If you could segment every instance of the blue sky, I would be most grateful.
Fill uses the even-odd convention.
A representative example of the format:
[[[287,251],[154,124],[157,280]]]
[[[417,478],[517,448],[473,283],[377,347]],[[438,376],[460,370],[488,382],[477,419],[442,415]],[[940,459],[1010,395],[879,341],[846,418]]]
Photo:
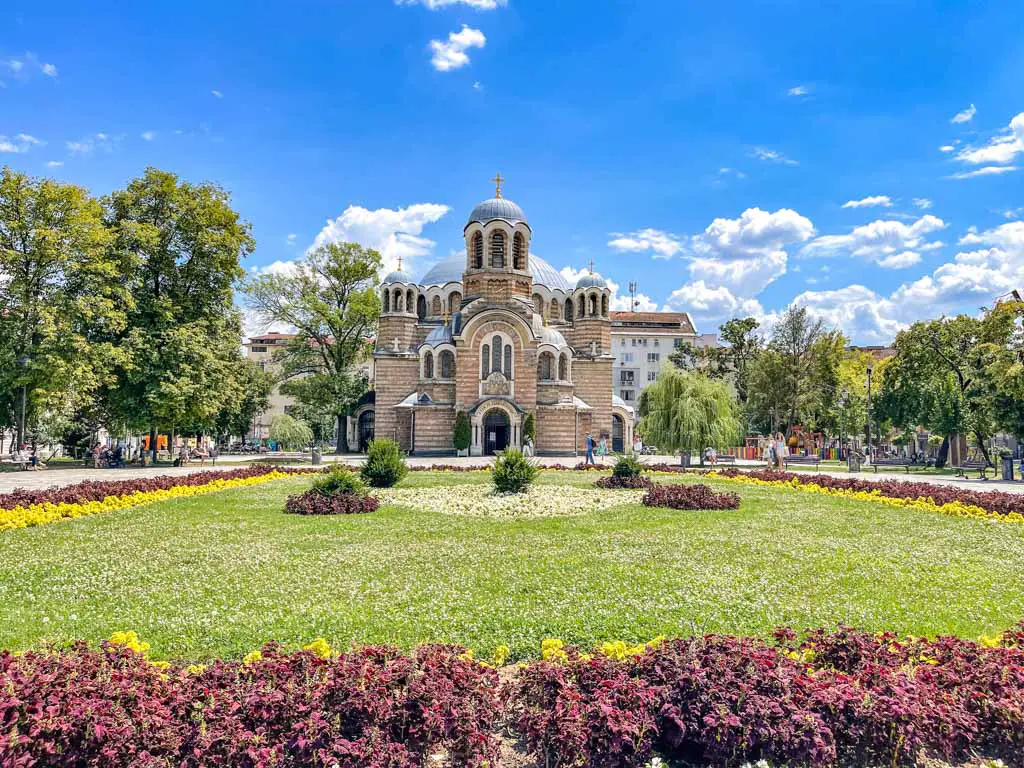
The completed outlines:
[[[227,187],[259,244],[249,269],[285,263],[324,238],[356,239],[381,249],[391,263],[401,253],[416,273],[462,247],[461,228],[472,205],[494,192],[489,180],[498,169],[507,179],[504,194],[524,207],[534,231],[533,251],[570,274],[589,262],[619,286],[636,279],[646,308],[687,309],[706,332],[733,314],[755,314],[767,325],[792,301],[805,305],[863,343],[884,343],[913,319],[978,308],[1024,282],[1024,150],[1024,4],[1017,2],[727,2],[536,0],[314,0],[157,4],[35,3],[7,0],[0,9],[0,164],[109,192],[152,165]]]

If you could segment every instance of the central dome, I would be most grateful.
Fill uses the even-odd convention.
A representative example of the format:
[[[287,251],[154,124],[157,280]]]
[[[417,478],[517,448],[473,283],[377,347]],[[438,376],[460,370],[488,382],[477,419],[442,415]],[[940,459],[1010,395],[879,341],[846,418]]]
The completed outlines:
[[[495,197],[478,204],[472,211],[466,225],[477,222],[484,224],[493,220],[505,220],[512,224],[520,222],[529,225],[524,211],[515,203],[505,198]]]
[[[434,265],[418,283],[423,286],[442,285],[453,282],[461,283],[465,266],[465,258],[461,256],[453,256]],[[551,289],[559,289],[567,292],[573,289],[559,271],[547,262],[533,254],[529,254],[529,262],[534,284],[543,285]]]

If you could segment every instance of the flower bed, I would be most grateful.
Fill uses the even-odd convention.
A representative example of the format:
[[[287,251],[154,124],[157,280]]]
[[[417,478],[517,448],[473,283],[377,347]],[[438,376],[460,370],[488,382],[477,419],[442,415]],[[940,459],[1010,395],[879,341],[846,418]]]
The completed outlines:
[[[726,510],[739,509],[741,498],[736,493],[717,493],[708,486],[702,484],[682,485],[674,484],[666,485],[658,484],[651,487],[643,497],[642,502],[647,507],[664,507],[683,510]]]
[[[844,629],[804,634],[782,628],[771,641],[715,635],[640,644],[606,643],[590,653],[546,639],[540,659],[499,672],[459,646],[423,645],[407,655],[391,647],[363,647],[336,654],[322,638],[293,653],[270,644],[239,661],[218,661],[207,667],[152,661],[134,633],[120,633],[96,650],[80,643],[66,649],[0,655],[0,766],[206,766],[265,765],[412,768],[430,764],[499,768],[502,737],[521,741],[527,754],[510,755],[515,766],[526,757],[541,765],[583,768],[640,768],[656,758],[725,767],[767,759],[772,765],[910,766],[926,756],[958,763],[980,754],[1019,766],[1024,749],[1024,624],[981,643],[950,637],[932,640]]]
[[[621,476],[611,475],[611,476],[598,479],[594,484],[596,488],[609,489],[647,489],[653,487],[653,482],[647,478],[640,476]]]
[[[228,489],[259,484],[296,475],[315,473],[320,469],[259,466],[226,471],[202,472],[180,476],[165,475],[139,479],[115,481],[88,481],[64,487],[44,490],[17,490],[0,496],[0,531],[46,524],[72,518],[115,511],[164,500],[210,493]]]
[[[640,502],[641,494],[635,491],[618,491],[562,486],[533,486],[527,492],[505,495],[496,493],[488,486],[462,486],[375,490],[373,494],[383,503],[409,507],[421,512],[480,517],[507,518],[573,516],[627,504]]]
[[[760,470],[742,471],[735,469],[712,470],[707,475],[737,482],[759,485],[786,486],[811,492],[886,503],[893,506],[908,507],[962,516],[991,518],[1007,522],[1024,523],[1024,495],[993,491],[976,491],[940,484],[899,480],[869,481],[853,478],[843,478],[820,474],[809,474]]]
[[[301,494],[288,495],[285,506],[285,512],[292,514],[311,515],[361,514],[375,511],[379,505],[378,499],[370,495],[350,492],[325,495],[315,491],[308,491]]]

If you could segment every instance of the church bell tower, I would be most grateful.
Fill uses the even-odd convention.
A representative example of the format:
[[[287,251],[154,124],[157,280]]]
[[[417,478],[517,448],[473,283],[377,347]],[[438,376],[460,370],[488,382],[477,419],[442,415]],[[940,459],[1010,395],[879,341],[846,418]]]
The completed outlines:
[[[532,231],[522,210],[518,205],[502,196],[502,184],[505,180],[499,173],[492,180],[496,186],[495,196],[478,204],[471,213],[464,230],[466,246],[466,266],[463,278],[465,298],[485,297],[491,303],[507,303],[514,297],[531,298],[532,280],[530,269],[529,250]]]

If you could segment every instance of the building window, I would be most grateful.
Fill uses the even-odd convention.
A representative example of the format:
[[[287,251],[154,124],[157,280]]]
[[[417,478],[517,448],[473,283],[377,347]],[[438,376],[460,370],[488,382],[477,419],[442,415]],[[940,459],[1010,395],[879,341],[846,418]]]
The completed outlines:
[[[495,335],[492,340],[491,353],[492,351],[491,364],[492,371],[500,372],[502,369],[502,340],[500,336]]]
[[[505,235],[500,230],[492,233],[490,240],[490,267],[500,269],[505,267]]]
[[[633,361],[633,353],[629,352],[626,353],[622,353],[622,361],[630,363]]]
[[[489,345],[483,344],[481,351],[481,378],[485,379],[489,376],[490,370],[490,362],[491,354]]]
[[[473,268],[478,269],[482,269],[483,265],[484,247],[482,234],[478,232],[474,234],[472,241],[472,260]]]
[[[621,346],[625,347],[626,345],[626,341],[627,340],[623,339],[621,341]]]
[[[538,371],[538,379],[544,381],[551,380],[553,376],[554,357],[551,353],[545,352],[539,356]]]
[[[659,345],[659,340],[655,339],[653,343],[654,347],[658,347]]]
[[[634,384],[634,371],[630,370],[628,371],[620,371],[620,385],[630,385],[630,386]]]
[[[563,381],[568,381],[569,378],[568,373],[568,356],[563,353],[559,359],[559,369],[558,371],[559,379]]]
[[[251,346],[251,352],[256,353],[264,353],[268,350],[266,346]]]
[[[446,350],[441,352],[439,357],[440,369],[440,375],[442,379],[453,379],[454,377],[455,362],[453,353]]]
[[[633,390],[621,390],[621,396],[624,401],[634,401],[634,394]]]
[[[632,341],[632,346],[634,347],[638,346],[638,339],[634,338],[630,341]]]
[[[512,347],[509,343],[504,346],[504,366],[503,371],[506,377],[512,379]]]
[[[513,240],[513,265],[515,270],[526,270],[526,249],[525,240],[521,233],[515,233]]]
[[[424,379],[432,379],[434,376],[434,372],[433,357],[432,353],[428,351],[425,355],[424,360]]]
[[[674,348],[678,348],[682,346],[683,343],[683,339],[677,338],[673,340],[673,344]]]
[[[653,382],[657,380],[658,375],[657,371],[649,371],[647,377],[648,382]]]
[[[649,352],[647,355],[647,363],[656,363],[660,361],[660,353]]]

